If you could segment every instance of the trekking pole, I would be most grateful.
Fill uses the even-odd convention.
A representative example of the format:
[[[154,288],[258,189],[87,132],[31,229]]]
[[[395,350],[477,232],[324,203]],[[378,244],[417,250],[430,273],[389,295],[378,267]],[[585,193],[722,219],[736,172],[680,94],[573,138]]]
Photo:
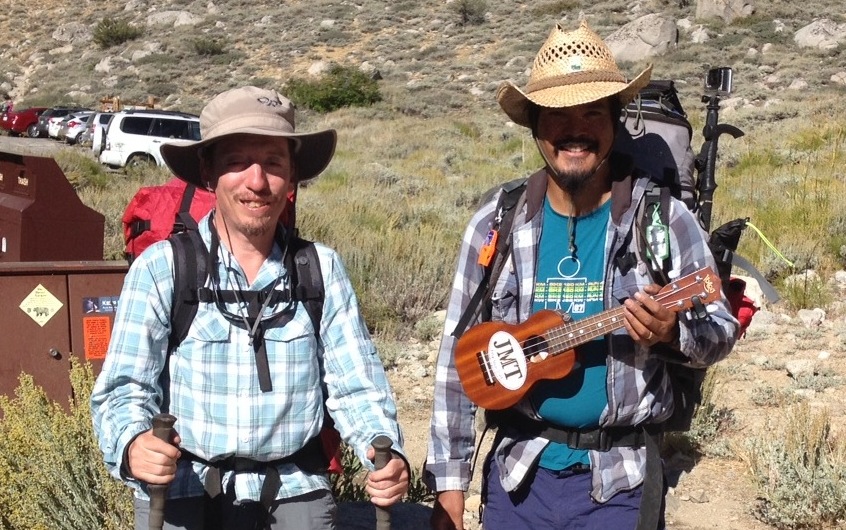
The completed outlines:
[[[715,169],[719,136],[723,134],[729,134],[736,139],[744,135],[743,131],[732,125],[718,123],[718,116],[721,96],[726,96],[730,94],[732,89],[732,82],[731,67],[712,68],[707,74],[705,86],[707,94],[702,96],[702,102],[707,104],[706,122],[703,128],[704,143],[696,161],[696,165],[699,175],[697,183],[699,217],[703,228],[706,232],[710,232],[713,198],[717,186],[715,178]]]
[[[384,468],[391,459],[391,454],[390,450],[392,443],[388,436],[380,435],[374,439],[372,443],[375,453],[374,463],[377,470]],[[376,506],[376,530],[390,530],[391,526],[391,520],[390,509],[386,507],[380,507]]]
[[[164,521],[164,510],[167,491],[169,484],[148,484],[148,491],[150,499],[149,524],[149,530],[162,530]],[[175,416],[164,413],[159,413],[152,418],[152,429],[154,437],[169,443],[173,434],[173,426],[176,420]]]

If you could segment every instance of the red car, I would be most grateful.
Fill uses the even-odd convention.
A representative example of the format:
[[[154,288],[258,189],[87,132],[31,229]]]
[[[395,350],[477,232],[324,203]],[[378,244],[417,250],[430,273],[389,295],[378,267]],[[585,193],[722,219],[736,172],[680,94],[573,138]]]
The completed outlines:
[[[37,137],[36,127],[40,114],[44,112],[47,108],[43,107],[33,107],[11,112],[3,115],[0,119],[0,127],[8,131],[12,136],[16,136],[25,134],[30,137]]]

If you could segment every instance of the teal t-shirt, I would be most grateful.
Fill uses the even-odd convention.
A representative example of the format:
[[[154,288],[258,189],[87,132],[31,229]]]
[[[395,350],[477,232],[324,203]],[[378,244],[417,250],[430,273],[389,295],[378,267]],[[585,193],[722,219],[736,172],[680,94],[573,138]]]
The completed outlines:
[[[572,319],[579,320],[604,311],[603,290],[606,227],[610,216],[610,200],[585,216],[573,218],[558,214],[545,199],[543,225],[538,254],[536,281],[534,292],[533,311],[552,309],[569,314]],[[606,338],[602,336],[576,348],[576,365],[570,374],[562,379],[539,381],[531,391],[529,397],[545,419],[557,425],[574,428],[589,428],[597,426],[601,414],[607,404],[606,383]],[[547,469],[560,470],[576,464],[589,464],[588,450],[572,450],[565,444],[551,443],[541,455],[539,465]],[[571,230],[575,237],[572,253],[570,242]]]

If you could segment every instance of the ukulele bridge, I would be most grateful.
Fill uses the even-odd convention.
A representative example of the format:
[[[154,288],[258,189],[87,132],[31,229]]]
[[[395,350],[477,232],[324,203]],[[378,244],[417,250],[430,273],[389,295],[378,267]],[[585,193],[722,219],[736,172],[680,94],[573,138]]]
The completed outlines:
[[[477,358],[481,368],[486,384],[491,385],[498,383],[507,390],[518,390],[526,384],[527,378],[527,362],[520,342],[512,335],[504,331],[497,331],[490,338],[487,351],[481,351],[477,353]]]

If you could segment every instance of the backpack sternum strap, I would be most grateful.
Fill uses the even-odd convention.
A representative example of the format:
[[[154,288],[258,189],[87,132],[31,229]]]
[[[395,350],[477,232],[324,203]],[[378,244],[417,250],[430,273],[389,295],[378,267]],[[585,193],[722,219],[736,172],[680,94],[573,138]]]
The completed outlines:
[[[283,238],[284,230],[277,230],[276,242],[285,250],[284,264],[291,275],[291,290],[264,292],[217,290],[215,294],[205,286],[209,272],[209,253],[198,230],[189,230],[169,237],[173,252],[174,270],[174,284],[168,348],[165,370],[171,353],[186,337],[196,315],[200,302],[213,302],[217,296],[219,302],[230,303],[249,301],[251,307],[261,306],[292,299],[302,302],[313,324],[315,336],[319,338],[324,296],[323,279],[316,249],[314,243],[293,236],[287,243]],[[258,340],[253,340],[260,383],[263,391],[271,391],[269,367],[266,357],[264,340],[259,335]],[[249,324],[253,326],[260,315],[249,314]],[[273,319],[268,325],[284,325],[285,319]]]

